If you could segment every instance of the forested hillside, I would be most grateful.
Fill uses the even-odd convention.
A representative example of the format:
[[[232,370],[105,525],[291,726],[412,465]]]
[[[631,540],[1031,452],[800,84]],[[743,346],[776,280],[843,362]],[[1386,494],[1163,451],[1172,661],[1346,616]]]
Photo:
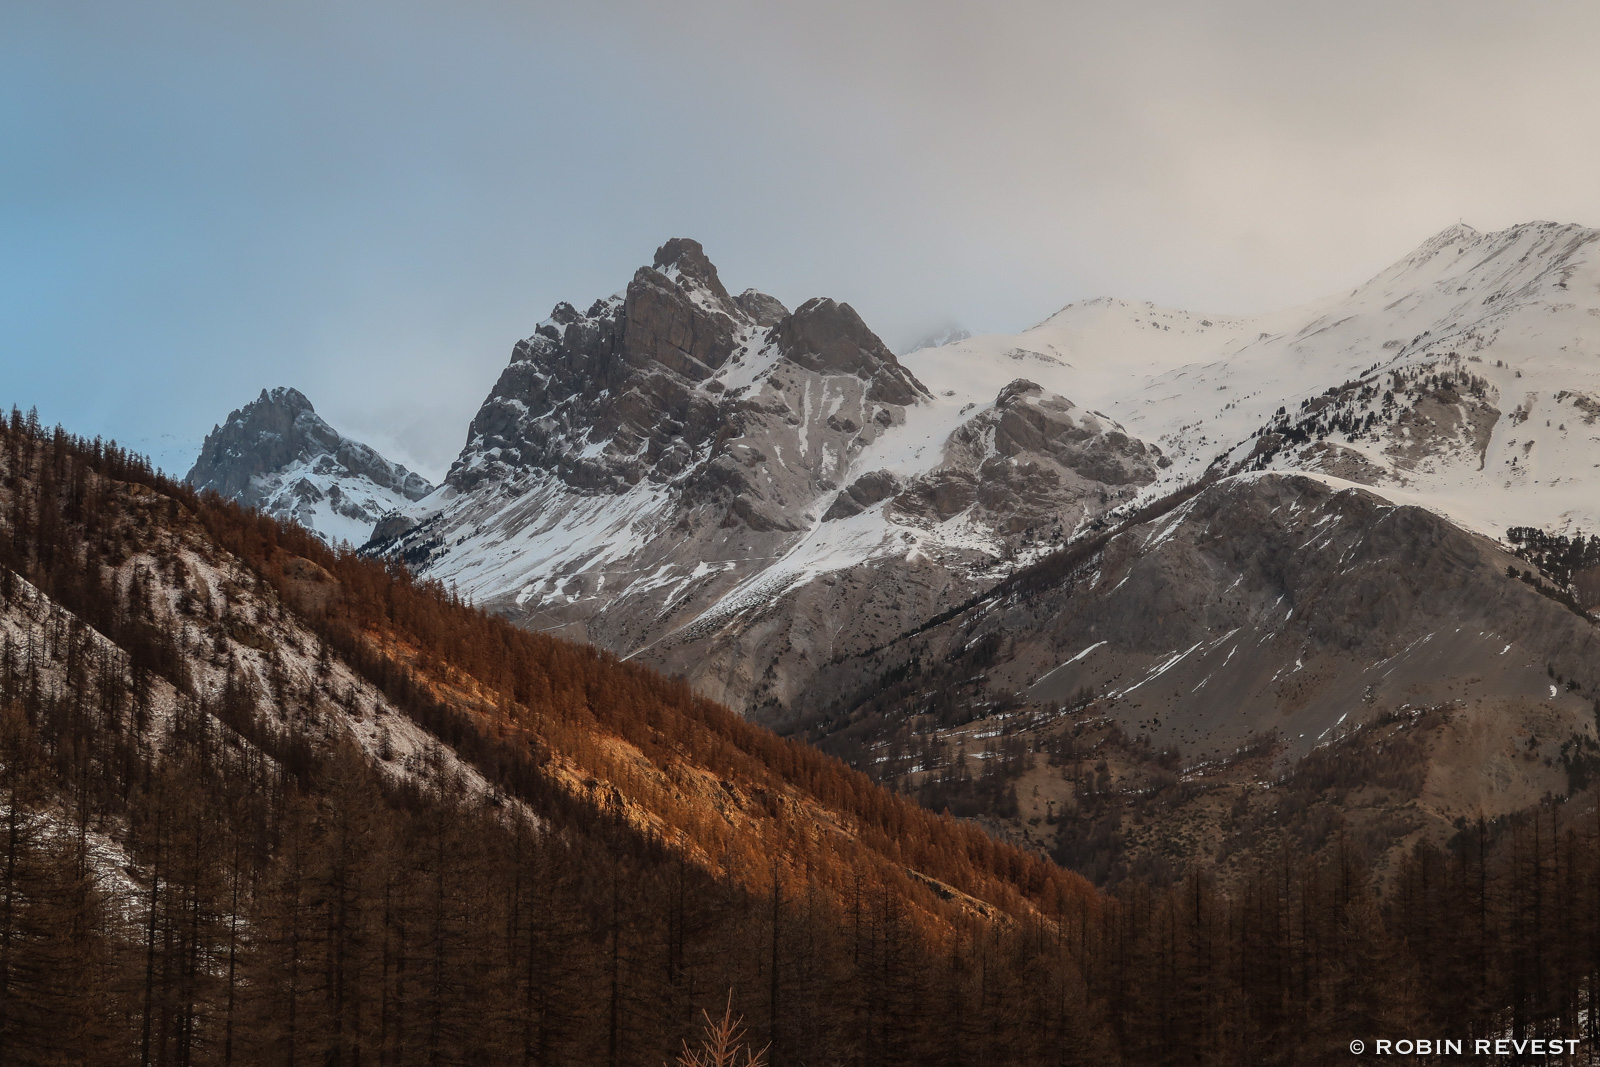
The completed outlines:
[[[394,567],[331,551],[307,532],[167,482],[122,449],[53,432],[14,412],[0,433],[0,1056],[4,1064],[659,1064],[674,1057],[704,1007],[719,1013],[728,996],[773,1064],[1344,1063],[1350,1038],[1422,1034],[1592,1036],[1600,984],[1600,821],[1588,792],[1523,816],[1465,825],[1447,850],[1419,849],[1374,893],[1358,842],[1339,833],[1312,859],[1291,835],[1225,894],[1199,866],[1171,889],[1131,882],[1105,897],[1065,870],[879,787],[833,759],[753,726],[675,682],[597,651],[519,630]]]

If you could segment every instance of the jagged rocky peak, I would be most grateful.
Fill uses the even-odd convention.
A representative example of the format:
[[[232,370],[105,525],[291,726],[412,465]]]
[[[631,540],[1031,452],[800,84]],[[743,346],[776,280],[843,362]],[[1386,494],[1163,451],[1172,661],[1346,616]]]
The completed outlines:
[[[286,465],[300,456],[310,441],[321,437],[322,419],[297,429],[297,419],[303,414],[316,415],[308,399],[295,388],[279,387],[269,391],[264,389],[256,400],[230,413],[222,425],[214,426],[186,480],[200,489],[212,489],[224,496],[240,499],[249,492],[252,479]]]
[[[364,542],[381,515],[430,494],[434,487],[423,477],[389,460],[364,443],[345,437],[317,415],[310,401],[297,388],[279,387],[262,391],[256,400],[233,412],[208,435],[186,480],[198,489],[209,490],[277,516],[297,521],[330,541]]]
[[[468,441],[447,482],[465,492],[485,481],[548,475],[579,491],[620,493],[645,481],[673,484],[711,469],[715,444],[743,435],[758,422],[793,417],[788,400],[761,397],[783,391],[784,376],[766,374],[780,362],[821,375],[849,375],[863,382],[863,402],[875,408],[850,421],[858,434],[867,417],[887,426],[897,418],[886,406],[909,404],[929,395],[848,305],[824,299],[808,301],[792,314],[779,300],[751,288],[732,297],[699,242],[675,237],[658,248],[650,266],[638,268],[624,291],[593,303],[585,313],[568,303],[559,304],[533,335],[515,346],[512,359],[472,423]],[[843,427],[851,412],[835,420]]]
[[[732,299],[720,280],[716,267],[705,254],[703,247],[699,242],[689,238],[672,238],[657,249],[652,264],[654,269],[670,279],[683,281],[685,288],[704,288],[724,305],[732,305]]]
[[[871,383],[867,399],[883,404],[908,405],[931,394],[899,361],[849,304],[825,298],[814,298],[807,301],[773,328],[771,339],[789,361],[806,369],[821,373],[849,374]]]

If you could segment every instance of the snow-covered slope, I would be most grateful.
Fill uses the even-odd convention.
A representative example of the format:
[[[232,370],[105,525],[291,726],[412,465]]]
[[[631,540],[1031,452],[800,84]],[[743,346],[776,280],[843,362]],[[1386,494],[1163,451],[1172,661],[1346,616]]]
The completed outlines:
[[[1600,517],[1600,276],[1600,230],[1534,222],[1491,234],[1456,225],[1350,293],[1275,315],[1236,320],[1105,300],[1069,306],[1031,330],[1015,335],[991,335],[909,355],[905,364],[934,390],[979,393],[1026,364],[1036,380],[1118,420],[1132,433],[1160,445],[1174,464],[1144,494],[1148,499],[1217,465],[1222,469],[1284,469],[1326,473],[1369,484],[1393,499],[1426,505],[1473,529],[1499,536],[1512,524],[1595,529]]]
[[[262,392],[258,399],[231,413],[224,424],[213,428],[186,480],[201,490],[210,489],[281,518],[292,519],[332,543],[365,544],[378,520],[384,515],[428,494],[433,487],[418,475],[385,459],[369,446],[342,436],[315,413],[309,401],[298,390],[281,387]]]

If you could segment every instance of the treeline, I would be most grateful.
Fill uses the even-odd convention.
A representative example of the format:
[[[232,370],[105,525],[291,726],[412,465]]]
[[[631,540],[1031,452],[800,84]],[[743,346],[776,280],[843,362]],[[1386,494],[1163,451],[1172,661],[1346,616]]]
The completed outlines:
[[[1286,842],[1277,857],[1226,893],[1200,873],[1160,890],[1132,883],[1114,898],[1093,896],[1070,874],[912,805],[812,751],[766,734],[646,671],[511,628],[374,562],[332,555],[301,532],[172,487],[121,450],[45,431],[15,416],[0,437],[0,1062],[7,1064],[657,1064],[672,1059],[703,1007],[719,1014],[728,993],[774,1064],[1344,1064],[1352,1037],[1500,1034],[1593,1037],[1600,980],[1600,823],[1555,806],[1525,820],[1467,826],[1447,850],[1419,849],[1379,892],[1355,844],[1340,837],[1315,857]],[[496,787],[490,796],[378,771],[371,757],[327,729],[342,696],[309,677],[273,670],[264,686],[238,664],[237,641],[273,647],[267,590],[306,608],[324,659],[351,662],[406,714],[451,738]],[[700,824],[672,838],[640,828],[623,806],[560,788],[554,767],[574,752],[605,766],[605,738],[628,740],[664,774],[683,764],[712,769],[737,791],[769,790],[771,819],[725,832]],[[160,593],[183,582],[171,532],[191,527],[237,555],[232,581],[256,590],[253,613],[172,615]],[[773,827],[846,844],[778,844]],[[327,577],[294,569],[290,556],[314,561]],[[710,859],[692,854],[706,842],[728,847]],[[326,598],[295,583],[335,585]]]
[[[1532,564],[1564,588],[1570,586],[1576,574],[1600,565],[1600,536],[1590,535],[1585,537],[1580,530],[1572,535],[1555,534],[1533,527],[1514,527],[1507,529],[1506,538],[1517,556]]]
[[[1291,414],[1286,407],[1280,407],[1272,418],[1250,435],[1258,441],[1252,452],[1240,465],[1248,464],[1254,469],[1264,469],[1280,451],[1342,434],[1350,443],[1408,414],[1421,399],[1429,397],[1446,406],[1461,403],[1464,397],[1483,401],[1491,387],[1485,379],[1459,368],[1436,369],[1437,363],[1409,369],[1401,368],[1388,373],[1387,388],[1382,374],[1372,374],[1328,388],[1322,394],[1301,400],[1297,413]],[[1450,351],[1444,358],[1455,360],[1459,354]]]

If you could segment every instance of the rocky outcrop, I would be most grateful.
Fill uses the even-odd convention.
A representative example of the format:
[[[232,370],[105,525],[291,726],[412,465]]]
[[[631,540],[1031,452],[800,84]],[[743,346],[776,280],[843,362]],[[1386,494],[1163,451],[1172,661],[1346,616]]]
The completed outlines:
[[[279,517],[296,521],[327,539],[363,544],[375,523],[385,514],[426,496],[434,488],[426,479],[387,459],[365,444],[343,436],[316,414],[310,401],[296,389],[282,387],[263,391],[256,400],[233,412],[208,435],[186,480],[200,490],[210,490]]]
[[[803,368],[821,373],[850,374],[870,383],[868,398],[878,403],[906,405],[928,396],[928,391],[901,365],[893,354],[866,325],[850,305],[823,298],[815,298],[804,303],[774,328],[772,339],[785,358]]]
[[[905,516],[943,523],[973,508],[983,523],[1009,534],[1046,529],[1074,529],[1085,516],[1126,500],[1154,480],[1162,458],[1159,449],[1130,436],[1114,421],[1080,409],[1067,398],[1049,393],[1032,381],[1018,378],[1000,390],[992,407],[961,425],[946,443],[942,464],[909,484],[895,498],[893,507]]]
[[[862,475],[849,485],[836,497],[823,517],[823,522],[856,515],[894,495],[898,487],[897,479],[890,471],[876,470]]]
[[[789,315],[789,310],[777,299],[752,288],[746,290],[735,299],[740,309],[760,327],[769,327],[775,325]]]

